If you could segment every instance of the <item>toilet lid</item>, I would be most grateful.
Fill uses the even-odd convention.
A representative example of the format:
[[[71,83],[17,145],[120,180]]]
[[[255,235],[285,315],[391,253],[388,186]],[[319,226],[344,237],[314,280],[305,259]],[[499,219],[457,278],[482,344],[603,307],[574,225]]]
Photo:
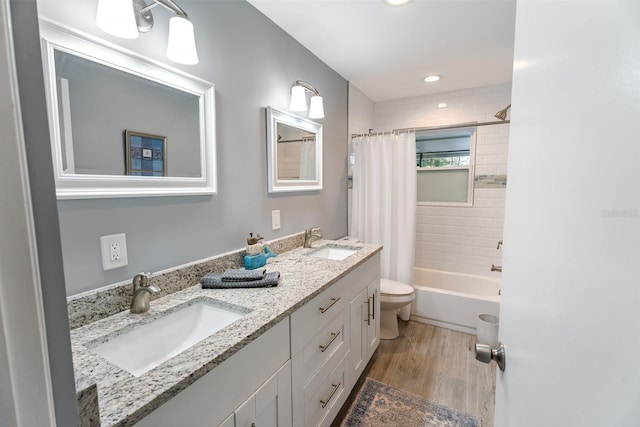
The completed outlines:
[[[414,291],[413,287],[407,284],[387,279],[381,279],[381,291],[380,289],[381,294],[394,295],[403,295],[412,294]]]

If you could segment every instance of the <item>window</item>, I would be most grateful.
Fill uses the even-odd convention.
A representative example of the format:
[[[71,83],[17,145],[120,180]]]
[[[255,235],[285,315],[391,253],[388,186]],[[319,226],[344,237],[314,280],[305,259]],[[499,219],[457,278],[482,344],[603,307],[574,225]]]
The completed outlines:
[[[443,131],[433,131],[417,132],[416,137],[417,193],[418,203],[432,205],[471,206],[473,197],[473,165],[475,141],[475,128],[466,128]]]

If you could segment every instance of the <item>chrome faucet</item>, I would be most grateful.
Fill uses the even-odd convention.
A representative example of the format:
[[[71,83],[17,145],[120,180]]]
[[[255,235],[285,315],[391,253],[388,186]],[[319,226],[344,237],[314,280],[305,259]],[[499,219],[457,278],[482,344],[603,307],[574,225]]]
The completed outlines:
[[[313,241],[318,239],[322,239],[321,227],[312,227],[305,230],[304,241],[304,248],[310,248]]]
[[[161,291],[159,288],[148,283],[150,273],[139,273],[134,276],[132,281],[133,287],[133,295],[130,308],[131,313],[143,313],[148,311],[150,307],[150,295]]]
[[[498,272],[502,272],[502,266],[497,266],[493,264],[492,263],[491,270],[492,272],[496,271]]]

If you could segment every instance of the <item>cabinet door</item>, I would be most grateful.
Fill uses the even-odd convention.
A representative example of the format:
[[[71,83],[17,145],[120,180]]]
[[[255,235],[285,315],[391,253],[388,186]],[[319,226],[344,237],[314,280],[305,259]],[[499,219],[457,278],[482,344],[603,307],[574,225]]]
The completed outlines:
[[[280,370],[271,377],[252,395],[235,411],[234,415],[235,423],[235,427],[288,427],[292,425],[291,416],[291,366],[289,360]]]
[[[368,362],[379,344],[380,328],[380,301],[379,294],[380,282],[378,277],[367,286],[368,298],[368,302],[370,305],[369,322],[367,322],[367,333],[366,331],[367,340],[366,360],[365,364]]]
[[[348,360],[346,368],[345,379],[348,389],[352,388],[362,373],[367,363],[367,358],[369,349],[368,334],[368,320],[370,305],[367,294],[368,288],[363,288],[357,296],[352,299],[349,306],[350,312],[351,346]]]

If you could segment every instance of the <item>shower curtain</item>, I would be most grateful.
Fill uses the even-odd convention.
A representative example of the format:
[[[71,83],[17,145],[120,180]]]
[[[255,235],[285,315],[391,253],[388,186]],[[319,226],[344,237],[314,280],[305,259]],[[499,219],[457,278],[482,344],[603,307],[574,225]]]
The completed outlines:
[[[316,144],[315,140],[305,140],[303,139],[301,143],[300,152],[300,162],[299,175],[301,180],[311,180],[315,179],[316,175]]]
[[[381,274],[383,278],[412,284],[415,252],[416,204],[416,147],[415,132],[396,134],[382,134],[359,136],[352,139],[352,146],[354,158],[353,171],[352,215],[352,234],[365,243],[375,243],[384,245],[381,260]]]

